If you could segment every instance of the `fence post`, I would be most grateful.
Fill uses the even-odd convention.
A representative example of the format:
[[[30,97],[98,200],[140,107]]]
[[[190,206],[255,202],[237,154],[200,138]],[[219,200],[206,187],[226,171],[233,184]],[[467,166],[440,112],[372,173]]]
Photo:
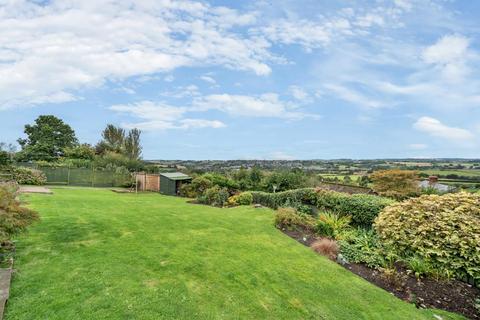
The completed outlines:
[[[69,163],[67,170],[68,168],[67,173],[67,186],[71,185],[70,184],[70,165]]]
[[[96,167],[92,166],[92,187],[94,187],[95,177],[95,168]]]

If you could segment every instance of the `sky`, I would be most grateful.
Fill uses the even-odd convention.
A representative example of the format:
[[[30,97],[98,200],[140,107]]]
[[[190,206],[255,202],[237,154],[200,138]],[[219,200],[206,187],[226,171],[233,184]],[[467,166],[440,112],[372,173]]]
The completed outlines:
[[[110,123],[129,129],[135,127],[142,130],[143,154],[144,159],[266,159],[411,158],[450,157],[480,158],[480,1],[426,0],[402,0],[340,1],[318,0],[222,1],[124,0],[40,1],[0,0],[0,142],[13,143],[23,135],[23,126],[43,114],[55,115],[71,125],[82,143],[97,144],[103,127]]]

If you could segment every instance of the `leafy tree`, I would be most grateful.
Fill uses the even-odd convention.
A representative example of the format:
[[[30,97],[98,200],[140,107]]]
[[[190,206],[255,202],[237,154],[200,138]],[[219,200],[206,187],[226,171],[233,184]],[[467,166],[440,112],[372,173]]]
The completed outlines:
[[[50,161],[55,160],[64,155],[65,149],[77,145],[77,139],[74,130],[60,119],[52,115],[40,115],[35,121],[34,125],[26,125],[24,131],[27,136],[25,139],[17,139],[22,148],[22,150],[19,155],[19,160],[41,160]]]
[[[142,147],[140,143],[140,138],[141,132],[139,129],[135,128],[130,130],[127,136],[124,141],[124,147],[126,156],[127,156],[131,159],[135,160],[140,159],[142,151]]]
[[[256,166],[255,166],[251,168],[249,174],[249,179],[253,188],[256,189],[257,189],[261,182],[263,178],[263,174],[261,170]]]
[[[112,151],[118,153],[123,153],[124,149],[125,135],[125,131],[123,128],[117,127],[109,123],[102,133],[102,141],[99,142],[96,147],[97,153],[102,154],[108,151]]]
[[[369,177],[373,182],[373,190],[380,195],[400,200],[419,194],[418,177],[417,172],[408,170],[391,169],[393,170],[384,170],[375,172]]]
[[[302,171],[278,171],[280,172],[275,172],[266,177],[265,182],[267,191],[282,191],[294,189],[299,188],[303,186],[305,182],[305,176]]]
[[[95,155],[95,149],[89,144],[85,143],[73,147],[69,147],[65,149],[65,157],[67,158],[74,159],[78,159],[93,160]]]

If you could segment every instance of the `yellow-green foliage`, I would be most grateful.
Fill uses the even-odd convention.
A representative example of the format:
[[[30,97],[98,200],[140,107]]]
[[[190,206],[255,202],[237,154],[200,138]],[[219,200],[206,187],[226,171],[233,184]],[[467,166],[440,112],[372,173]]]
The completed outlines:
[[[408,198],[409,196],[413,196],[419,193],[419,187],[417,182],[418,176],[415,171],[393,169],[391,170],[383,170],[374,172],[370,177],[373,182],[373,188],[379,195],[392,198],[399,200]]]
[[[397,254],[405,259],[416,256],[438,269],[445,271],[445,275],[461,278],[470,277],[480,280],[480,195],[462,192],[457,194],[437,195],[426,195],[389,206],[384,209],[375,221],[375,227],[383,244],[393,249]]]
[[[275,218],[275,226],[282,229],[305,229],[310,230],[314,228],[315,220],[311,216],[303,215],[299,215],[294,208],[280,208],[276,211]]]

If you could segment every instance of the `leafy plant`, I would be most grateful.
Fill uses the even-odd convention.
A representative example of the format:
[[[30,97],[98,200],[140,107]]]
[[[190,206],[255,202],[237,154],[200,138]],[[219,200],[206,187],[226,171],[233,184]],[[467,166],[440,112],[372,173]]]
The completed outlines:
[[[277,228],[284,229],[295,230],[299,229],[312,230],[314,226],[314,219],[311,217],[297,214],[297,211],[293,208],[280,208],[276,211],[275,218],[275,225]]]
[[[18,234],[23,231],[34,221],[38,219],[38,214],[34,211],[21,206],[19,201],[16,199],[17,195],[17,184],[8,183],[6,184],[0,184],[0,242],[3,243],[9,240],[13,236]]]
[[[324,213],[319,214],[317,222],[315,231],[320,235],[334,239],[336,239],[338,235],[345,231],[348,227],[351,220],[351,216],[339,216],[338,214],[326,212],[322,212]]]
[[[42,171],[30,168],[24,167],[11,167],[8,171],[12,174],[13,180],[19,184],[34,185],[42,185],[46,183],[47,179],[45,175]]]
[[[228,189],[224,188],[220,188],[219,186],[213,186],[205,191],[202,195],[198,197],[198,201],[201,203],[207,204],[215,206],[222,207],[227,201],[229,197]]]
[[[384,209],[375,222],[375,227],[383,244],[389,247],[398,255],[407,261],[415,256],[429,264],[435,269],[444,270],[458,278],[466,278],[471,277],[478,281],[480,277],[480,194],[461,192],[454,194],[449,194],[441,196],[435,195],[425,195],[392,205]]]
[[[359,228],[355,230],[350,230],[342,236],[342,240],[338,241],[341,253],[348,261],[358,263],[364,263],[368,266],[374,268],[385,267],[392,263],[395,259],[393,255],[387,256],[374,230],[368,230]]]

